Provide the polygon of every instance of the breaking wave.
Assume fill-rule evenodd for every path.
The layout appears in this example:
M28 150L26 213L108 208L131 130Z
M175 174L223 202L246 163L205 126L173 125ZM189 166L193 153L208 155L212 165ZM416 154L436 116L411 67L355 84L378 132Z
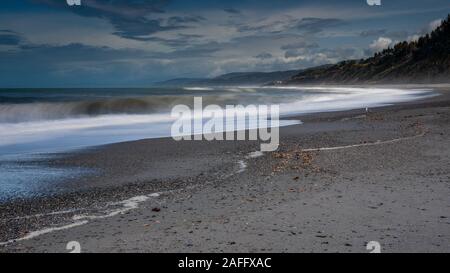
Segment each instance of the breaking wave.
M193 107L193 96L203 96L203 107L213 104L221 106L236 105L280 104L280 116L286 117L309 113L345 110L380 106L395 103L404 102L435 95L431 90L418 90L386 88L370 88L294 87L289 87L238 87L217 89L203 93L182 89L172 90L171 95L138 95L125 92L108 96L96 93L102 91L90 91L89 96L85 94L62 92L64 97L60 98L56 97L59 93L50 95L46 94L33 93L34 98L30 99L30 95L25 96L22 91L10 92L9 99L5 101L5 94L0 95L0 152L28 152L38 148L47 152L51 148L64 149L70 147L83 147L148 138L169 137L171 125L175 119L170 116L173 105L184 104Z

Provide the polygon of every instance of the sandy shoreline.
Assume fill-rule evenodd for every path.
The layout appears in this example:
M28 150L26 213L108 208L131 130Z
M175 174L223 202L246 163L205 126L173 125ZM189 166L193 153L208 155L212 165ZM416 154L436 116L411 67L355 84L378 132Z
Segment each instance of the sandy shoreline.
M65 247L68 241L79 241L84 252L120 252L207 252L267 252L366 252L365 245L368 241L379 241L386 252L450 252L450 246L450 138L450 94L442 90L442 95L422 101L372 109L368 115L363 109L342 112L313 114L299 117L305 124L281 128L281 145L279 151L249 158L250 153L259 150L259 142L176 142L170 139L152 139L108 145L56 158L45 163L54 166L71 166L100 170L94 175L67 181L60 186L72 192L51 197L0 204L0 243L29 235L29 239L0 246L1 252L67 252ZM304 152L316 148L334 148L328 150Z

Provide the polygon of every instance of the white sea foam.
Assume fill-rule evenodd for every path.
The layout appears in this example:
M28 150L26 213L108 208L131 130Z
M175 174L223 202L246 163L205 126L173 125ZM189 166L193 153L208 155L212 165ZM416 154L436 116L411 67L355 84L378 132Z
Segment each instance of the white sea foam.
M81 226L86 224L93 220L109 218L118 215L123 214L129 211L137 209L141 203L148 201L151 198L155 198L160 196L160 193L153 193L151 194L132 197L132 198L117 202L113 202L106 205L106 208L99 212L95 214L84 214L74 215L72 218L72 223L56 227L45 228L37 231L30 232L24 236L16 239L12 239L4 242L0 242L0 246L4 246L12 243L32 239L39 236L57 231L66 230L72 228ZM44 215L53 215L67 213L67 210L62 212L53 212ZM37 215L29 216L29 218L36 217L41 217L45 214L39 214Z
M429 89L417 89L411 90L405 89L383 88L350 88L338 87L334 88L324 87L276 87L281 89L320 91L322 92L304 98L304 99L280 104L280 114L286 116L301 114L347 110L370 107L376 107L388 105L396 103L405 102L421 98L435 96L436 94L431 93Z
M192 91L211 91L215 89L211 87L185 87L182 89Z
M238 165L239 169L235 172L237 173L241 173L244 172L247 168L247 164L244 160L240 160L238 161Z
M139 114L114 114L99 116L75 118L56 120L43 120L14 123L0 123L0 154L17 154L25 152L42 152L57 151L75 148L148 138L170 137L170 127L174 120L170 115L170 111L165 113ZM336 111L379 106L408 101L433 95L429 89L367 88L331 87L298 87L294 86L282 87L233 87L233 90L249 91L257 98L253 90L273 90L273 92L263 95L267 105L274 97L279 101L277 90L288 90L289 97L281 99L280 110L281 118L301 114L319 112ZM208 87L185 87L189 90L210 88ZM291 122L282 122L281 126L296 124ZM237 112L232 114L240 115L245 114Z
M0 242L0 246L4 246L15 242L18 242L31 239L45 234L57 231L64 230L84 225L88 223L87 219L86 221L81 221L58 227L48 228L43 229L36 231L28 233L26 236L20 238L14 239L9 240L4 242Z

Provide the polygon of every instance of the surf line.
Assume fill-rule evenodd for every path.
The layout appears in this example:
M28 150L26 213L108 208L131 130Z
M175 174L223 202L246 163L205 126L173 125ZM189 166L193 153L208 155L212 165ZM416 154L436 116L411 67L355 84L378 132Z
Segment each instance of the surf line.
M378 145L389 144L407 140L415 139L416 138L422 137L426 134L425 133L421 133L421 134L413 136L401 138L399 138L383 141L379 141L367 143L358 144L342 146L330 147L314 148L306 149L302 149L303 152L325 151L339 150L344 149L360 147L369 146L374 146Z
M17 217L10 218L0 219L1 222L5 222L13 220L19 220L26 219L39 218L49 216L59 215L72 213L83 210L84 209L74 209L70 210L66 210L53 212L36 214L32 215L21 216Z
M139 208L139 204L149 200L150 198L154 198L158 197L163 193L153 193L148 195L136 196L129 199L117 202L111 203L106 206L115 206L119 205L123 206L116 209L108 210L103 211L104 215L90 215L86 214L74 215L72 218L72 223L65 225L57 227L46 228L36 231L30 232L23 237L7 240L9 241L0 242L0 246L5 246L13 243L31 239L48 233L69 229L87 224L90 220L101 219L112 217Z

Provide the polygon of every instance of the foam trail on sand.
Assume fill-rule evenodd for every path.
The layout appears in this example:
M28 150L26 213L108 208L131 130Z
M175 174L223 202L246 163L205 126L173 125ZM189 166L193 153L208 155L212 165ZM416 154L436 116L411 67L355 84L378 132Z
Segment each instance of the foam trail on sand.
M64 230L84 225L88 223L87 219L86 221L82 221L76 222L71 224L53 228L48 228L28 233L26 236L16 239L12 239L5 242L0 242L0 246L4 246L13 243L31 239L42 235L56 231Z
M243 160L239 160L238 163L239 168L237 172L235 173L241 173L245 171L247 167L247 163Z
M357 144L351 145L342 146L328 147L314 148L306 149L302 149L303 152L324 151L328 151L345 149L352 148L368 146L373 146L385 144L389 144L407 140L415 139L416 138L422 137L426 134L425 133L421 133L421 134L413 136L407 137L399 138L383 141L379 141L368 143Z
M72 213L81 209L72 209L70 210L66 210L53 212L47 213L41 213L32 215L15 217L13 218L0 219L0 221L4 222L13 220L30 219L35 218L39 218L49 216L59 215Z
M4 242L0 242L0 246L4 246L13 243L31 239L42 235L57 231L64 230L84 225L88 223L93 220L107 218L122 214L135 209L139 208L139 205L144 202L149 200L151 198L159 197L161 193L153 193L151 194L132 197L132 198L117 202L114 202L107 204L106 209L96 215L82 214L78 215L74 215L71 220L74 221L69 224L60 226L58 227L46 228L28 233L28 234L23 237L9 240ZM53 215L58 214L58 212L53 212L45 215ZM33 215L36 217L40 217L43 215ZM65 211L61 213L66 213L69 211ZM30 218L34 216L29 216Z
M111 203L110 206L115 206L119 205L119 208L111 209L105 211L106 214L100 215L91 215L85 214L77 215L73 216L73 220L81 220L85 219L90 220L107 218L122 214L128 211L133 210L138 208L140 203L144 202L150 199L150 197L149 196L141 195L143 196L138 196L122 201L115 203Z

